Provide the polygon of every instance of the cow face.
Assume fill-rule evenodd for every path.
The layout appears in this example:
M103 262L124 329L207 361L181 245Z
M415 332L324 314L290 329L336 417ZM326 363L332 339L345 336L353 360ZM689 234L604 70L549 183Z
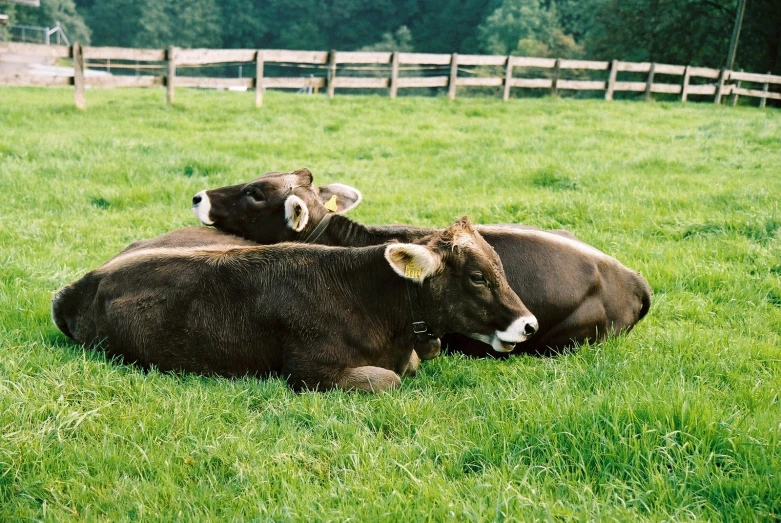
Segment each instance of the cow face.
M312 185L313 179L311 172L307 168L287 173L269 173L249 183L202 191L193 197L193 211L203 224L215 226L221 230L263 244L300 240L303 234L313 229L328 212L344 213L360 203L362 196L358 190L342 184L334 184L318 187Z
M473 228L465 216L448 228L425 239L425 244L392 244L387 247L385 256L393 269L400 275L419 284L430 278L431 307L438 312L440 326L449 332L459 332L489 344L498 352L510 352L517 343L525 341L537 331L539 323L508 284L501 261L496 253Z

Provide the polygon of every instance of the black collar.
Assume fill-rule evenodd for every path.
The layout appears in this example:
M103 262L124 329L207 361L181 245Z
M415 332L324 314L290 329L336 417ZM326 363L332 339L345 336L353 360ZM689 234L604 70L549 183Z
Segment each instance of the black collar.
M408 299L412 320L412 330L416 337L418 342L427 342L438 337L431 332L429 326L423 318L421 307L421 298L420 291L424 290L428 287L429 279L424 280L423 285L419 285L411 280L405 278Z
M330 222L332 215L328 212L321 220L318 224L307 237L302 240L305 243L310 243L314 244L319 238L328 226Z
M407 293L412 319L412 330L416 337L416 341L414 345L414 350L420 359L431 359L437 357L441 351L441 342L437 335L431 332L430 328L423 318L420 303L421 296L420 291L428 292L429 281L427 278L421 287L410 280L406 280Z

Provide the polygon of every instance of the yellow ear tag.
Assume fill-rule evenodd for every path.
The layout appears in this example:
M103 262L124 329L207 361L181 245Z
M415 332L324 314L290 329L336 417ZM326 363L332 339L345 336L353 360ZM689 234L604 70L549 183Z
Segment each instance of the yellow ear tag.
M301 212L294 217L294 219L293 228L297 230L299 227L301 220L302 216Z
M407 264L405 268L405 277L410 278L419 279L422 274L422 269L412 264Z
M330 199L324 204L324 207L328 210L332 212L336 212L338 208L336 195L332 195Z

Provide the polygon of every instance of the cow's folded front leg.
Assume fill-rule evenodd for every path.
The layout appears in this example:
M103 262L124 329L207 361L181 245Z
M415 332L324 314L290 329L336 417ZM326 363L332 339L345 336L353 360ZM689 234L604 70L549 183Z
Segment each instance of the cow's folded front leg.
M390 370L374 366L362 366L358 367L346 368L337 376L336 387L345 390L362 390L375 393L387 390L395 389L401 385L401 380L398 374Z
M282 374L287 376L287 380L291 387L298 392L313 390L323 391L336 389L347 390L362 390L374 393L395 388L401 385L401 379L397 373L381 367L373 366L364 366L352 367L329 364L319 364L315 362L309 362L305 365L283 370Z

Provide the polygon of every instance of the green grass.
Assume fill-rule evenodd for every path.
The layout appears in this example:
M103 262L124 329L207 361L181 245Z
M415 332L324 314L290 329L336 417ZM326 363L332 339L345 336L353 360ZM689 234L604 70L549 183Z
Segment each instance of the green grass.
M231 519L401 521L578 519L583 520L777 520L781 518L781 176L781 112L694 104L559 100L431 99L343 96L333 100L269 92L263 110L252 109L252 93L177 91L177 106L166 107L162 90L88 91L88 112L74 110L71 90L0 88L0 520ZM271 170L288 170L307 165L321 184L339 181L360 187L366 200L351 216L363 222L444 225L465 213L477 222L521 222L545 228L565 228L644 274L656 292L650 314L632 333L554 360L518 357L505 361L483 361L447 356L428 362L396 392L375 396L334 392L293 394L281 380L229 380L150 373L114 363L68 342L49 321L50 294L116 253L131 241L196 223L188 207L192 194L204 188L236 183Z

